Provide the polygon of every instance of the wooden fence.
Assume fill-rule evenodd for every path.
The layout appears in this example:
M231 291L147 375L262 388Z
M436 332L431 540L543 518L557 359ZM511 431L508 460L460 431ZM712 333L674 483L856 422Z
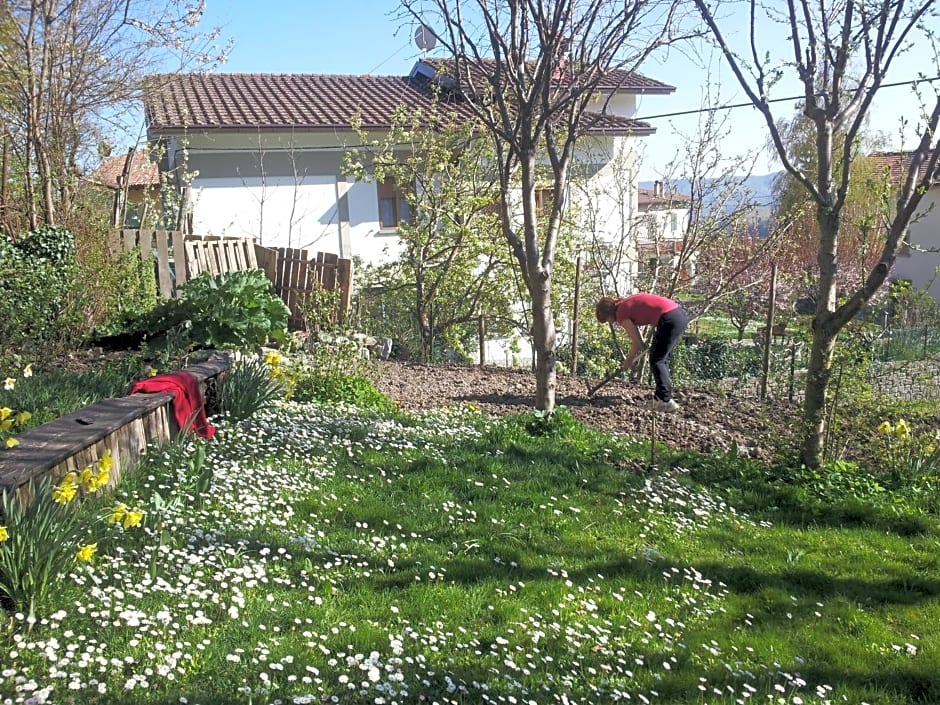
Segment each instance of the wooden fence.
M336 254L319 252L313 260L307 250L290 248L279 248L275 250L268 250L258 258L258 266L265 270L269 279L274 283L275 289L291 311L289 326L293 329L303 329L307 326L301 310L314 290L337 291L337 314L342 320L350 310L352 267L351 260L339 258Z
M180 285L204 272L215 274L259 268L263 270L291 311L290 326L293 330L305 328L301 309L314 290L338 291L337 315L341 321L349 313L352 284L352 262L330 253L317 253L314 260L307 250L288 248L274 249L263 247L246 238L226 238L211 236L185 236L179 231L127 229L113 232L110 243L112 252L129 251L139 247L141 259L154 259L158 290L164 298L175 298Z

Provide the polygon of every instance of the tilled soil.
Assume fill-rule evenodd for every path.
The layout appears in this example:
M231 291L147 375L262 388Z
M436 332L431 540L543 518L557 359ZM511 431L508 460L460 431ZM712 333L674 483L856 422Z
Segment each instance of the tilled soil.
M676 449L688 449L706 453L734 452L770 461L779 447L791 447L798 411L796 405L786 401L768 401L724 395L704 389L678 388L675 395L682 408L675 414L655 413L644 409L644 403L652 397L652 387L615 379L589 398L588 389L600 380L559 373L557 378L556 404L566 406L576 418L593 427L638 438L649 438L652 433L658 441ZM504 415L529 411L534 408L535 378L531 371L494 367L419 364L407 362L387 361L380 363L377 387L406 410L418 410L458 403L470 403L493 415Z

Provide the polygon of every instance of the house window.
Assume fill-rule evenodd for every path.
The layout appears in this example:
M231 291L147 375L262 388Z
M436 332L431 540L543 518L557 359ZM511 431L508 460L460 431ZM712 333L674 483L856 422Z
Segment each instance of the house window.
M678 231L678 214L673 211L670 215L670 220L671 232L674 234Z
M396 229L401 223L411 224L413 220L410 206L407 201L403 192L392 177L387 177L384 181L378 184L378 199L380 228L385 229Z

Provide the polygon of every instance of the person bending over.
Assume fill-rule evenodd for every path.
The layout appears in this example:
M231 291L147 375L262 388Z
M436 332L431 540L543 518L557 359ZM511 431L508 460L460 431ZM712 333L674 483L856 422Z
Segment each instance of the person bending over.
M680 406L673 398L673 390L669 367L669 358L674 348L684 333L688 324L688 314L679 303L669 298L649 293L638 293L624 298L602 297L596 305L596 319L602 323L615 323L624 328L630 340L630 349L622 364L624 370L630 369L643 351L644 345L639 330L639 326L656 326L649 353L649 359L655 384L654 398L647 406L654 411L677 412Z

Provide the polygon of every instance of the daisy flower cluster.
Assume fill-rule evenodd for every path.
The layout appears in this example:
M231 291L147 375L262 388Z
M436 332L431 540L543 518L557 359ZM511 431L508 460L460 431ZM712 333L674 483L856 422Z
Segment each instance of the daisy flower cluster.
M533 529L499 514L496 503L527 479L501 473L500 457L489 458L491 471L469 473L448 459L455 447L471 447L494 421L464 406L391 419L340 405L323 406L286 401L241 423L218 418L214 441L184 440L169 448L153 448L134 476L116 489L110 517L116 525L137 524L140 531L104 545L91 563L75 563L52 613L38 616L13 612L0 679L0 702L279 703L488 703L510 705L668 702L675 674L695 682L693 697L704 703L762 702L824 705L837 700L830 687L812 684L779 664L760 665L744 646L747 625L736 625L725 644L701 636L704 625L723 617L729 588L692 566L672 563L655 550L660 540L691 535L709 526L737 527L752 521L718 499L665 476L608 500L577 493L550 493L526 509L541 529L560 538L589 528L580 525L588 501L610 501L617 521L644 522L647 549L621 551L618 564L599 569L568 547L545 562L531 544L544 539ZM189 472L203 462L211 471L211 483L196 492ZM421 470L430 467L447 481L432 486ZM405 509L419 503L421 517Z

